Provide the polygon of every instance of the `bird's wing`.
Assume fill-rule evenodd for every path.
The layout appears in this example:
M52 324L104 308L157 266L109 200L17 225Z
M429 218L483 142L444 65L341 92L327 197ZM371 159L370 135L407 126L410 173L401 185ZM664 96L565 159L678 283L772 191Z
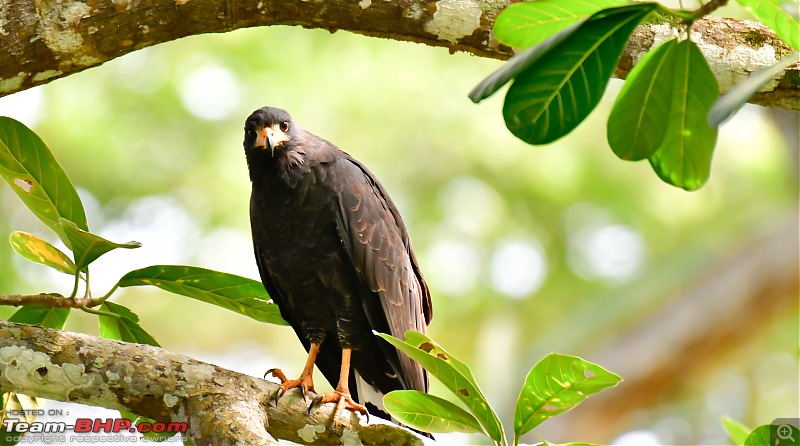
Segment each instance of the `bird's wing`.
M391 335L402 339L407 330L414 330L425 333L432 316L432 307L428 289L413 252L406 228L397 210L383 187L365 166L342 152L343 156L336 159L334 168L337 179L339 204L337 223L339 234L352 263L364 285L373 292L368 296L362 296L362 302L370 324L377 330L387 326ZM407 387L427 391L427 378L421 367L402 354L399 359ZM375 294L379 295L380 306L367 300L373 299Z

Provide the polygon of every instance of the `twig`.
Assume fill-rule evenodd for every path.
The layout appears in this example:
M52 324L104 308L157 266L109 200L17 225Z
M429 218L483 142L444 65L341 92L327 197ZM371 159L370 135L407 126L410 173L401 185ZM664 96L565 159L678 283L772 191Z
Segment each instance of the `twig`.
M65 297L58 294L51 294L42 293L34 295L0 295L0 305L9 306L36 306L47 307L70 308L89 308L97 306L102 303L102 299L86 298L75 298Z

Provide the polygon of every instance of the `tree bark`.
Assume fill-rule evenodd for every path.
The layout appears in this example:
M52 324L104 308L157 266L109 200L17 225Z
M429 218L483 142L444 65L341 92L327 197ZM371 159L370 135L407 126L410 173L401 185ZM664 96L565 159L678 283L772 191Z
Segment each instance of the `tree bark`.
M269 399L279 387L275 384L201 362L151 346L127 343L29 325L0 321L0 391L18 393L55 400L126 410L162 422L188 422L188 435L197 445L236 444L259 445L276 443L275 438L289 440L303 444L326 445L330 444L397 445L423 445L423 438L405 429L377 419L366 425L357 413L341 419L342 427L331 433L333 404L316 407L307 415L308 403L294 389L282 397L276 407Z
M483 57L506 59L513 55L513 51L497 42L491 33L496 15L508 4L508 0L363 0L359 2L339 0L314 1L292 0L121 0L104 1L56 0L0 0L0 97L93 67L138 49L192 35L215 32L225 32L244 27L279 25L297 25L334 31L342 29L366 35L447 47L451 52L464 51ZM764 26L752 22L710 18L695 22L692 35L699 43L720 81L723 91L758 68L770 65L792 50ZM800 111L800 63L787 70L752 99L752 103ZM634 33L618 67L617 76L624 78L634 63L654 45L677 32L673 26L661 24L644 24Z

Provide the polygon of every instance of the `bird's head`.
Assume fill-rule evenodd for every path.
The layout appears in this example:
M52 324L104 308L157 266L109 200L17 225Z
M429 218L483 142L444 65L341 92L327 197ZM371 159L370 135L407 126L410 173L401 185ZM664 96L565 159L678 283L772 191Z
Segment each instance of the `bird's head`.
M277 149L284 149L290 147L298 138L299 130L289 113L282 109L271 107L263 107L250 114L245 123L245 135L244 146L246 151L268 151L273 158Z

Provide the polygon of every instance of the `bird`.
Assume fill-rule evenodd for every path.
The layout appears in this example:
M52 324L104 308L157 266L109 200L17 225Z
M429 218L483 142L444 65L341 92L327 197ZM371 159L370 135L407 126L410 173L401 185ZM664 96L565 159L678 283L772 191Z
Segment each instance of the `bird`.
M335 391L321 394L312 400L309 410L319 404L335 402L333 422L337 423L344 410L391 419L382 402L383 395L394 390L428 391L428 374L421 366L375 335L377 331L403 339L407 329L425 333L433 317L430 293L413 250L407 229L400 214L383 186L366 166L330 142L301 128L286 110L262 106L245 120L244 148L251 183L250 220L255 257L262 282L283 317L292 327L309 356L298 379L290 379L278 368L267 372L281 381L275 400L293 388L300 388L304 398L315 390L312 374L315 364Z

